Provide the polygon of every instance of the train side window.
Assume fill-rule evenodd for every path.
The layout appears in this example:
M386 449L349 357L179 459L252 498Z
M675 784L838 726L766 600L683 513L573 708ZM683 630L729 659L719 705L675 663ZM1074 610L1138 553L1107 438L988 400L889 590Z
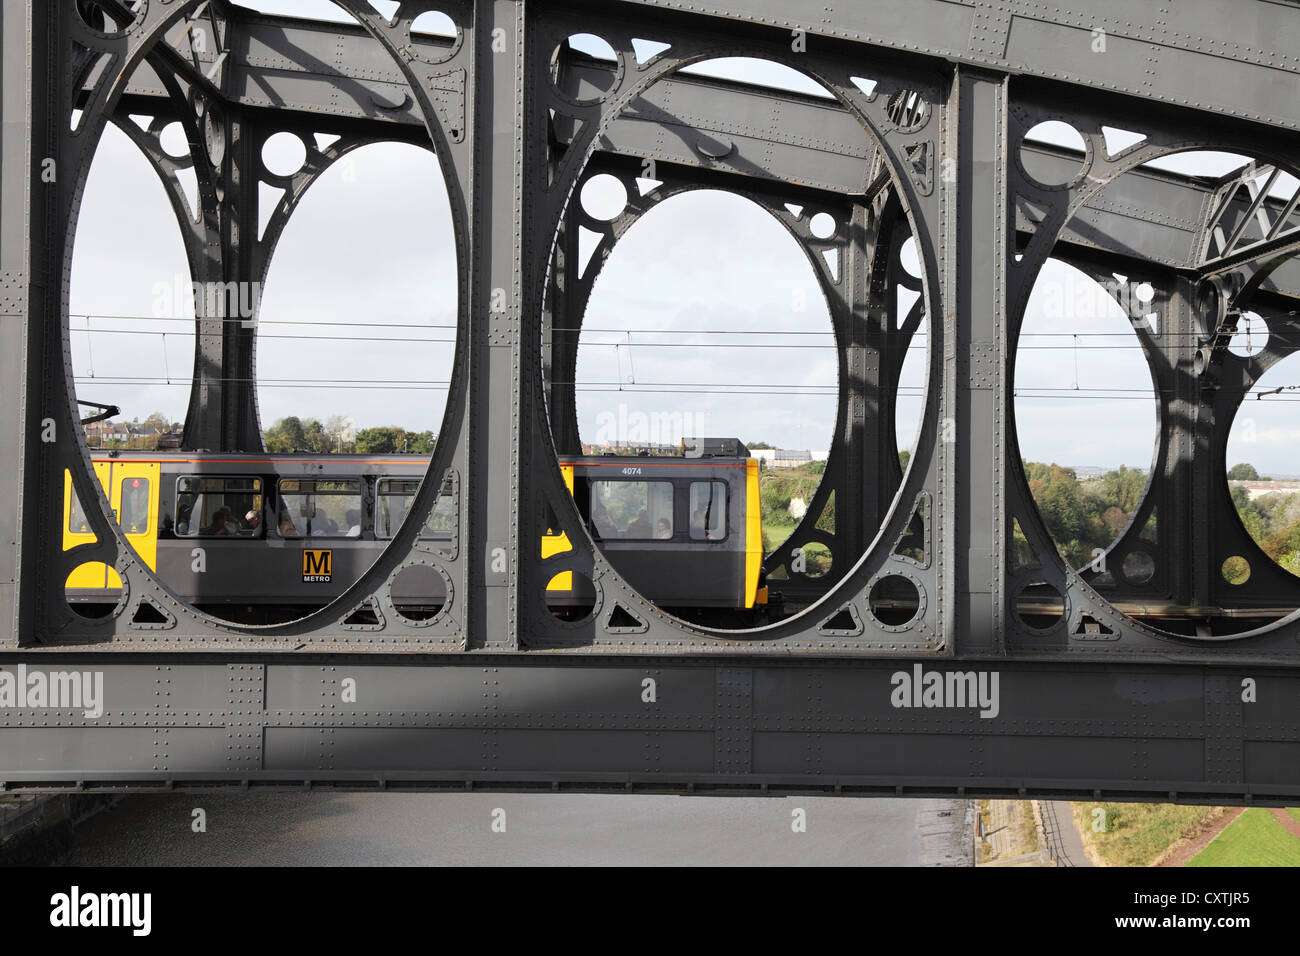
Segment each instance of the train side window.
M698 482L692 482L690 486L690 535L692 540L720 541L727 536L727 487L725 482L717 480Z
M420 479L381 479L377 485L377 502L375 526L376 538L392 538L405 519L421 483ZM419 536L421 540L448 539L453 528L454 516L454 501L449 487L445 485L436 502L435 507Z
M260 536L263 501L262 479L254 477L237 476L207 477L188 476L177 479L175 534L182 537L239 537L252 538Z
M278 526L281 537L308 537L355 538L360 536L363 510L360 479L284 479L279 482L279 503Z
M150 483L147 478L123 478L120 490L119 524L127 534L140 534L149 531L149 515Z
M667 540L673 537L673 487L670 481L658 481L595 480L590 482L590 505L591 525L601 539Z
M90 533L89 523L74 486L71 493L71 507L69 515L68 531L75 534L85 534Z

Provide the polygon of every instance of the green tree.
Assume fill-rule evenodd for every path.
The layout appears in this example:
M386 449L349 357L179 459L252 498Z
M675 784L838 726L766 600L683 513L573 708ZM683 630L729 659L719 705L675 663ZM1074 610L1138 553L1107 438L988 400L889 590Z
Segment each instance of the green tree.
M432 431L427 430L419 433L405 432L405 451L410 454L431 455L435 449L437 437Z
M1060 552L1073 567L1081 567L1091 561L1093 549L1107 545L1112 540L1097 508L1099 499L1085 494L1074 471L1054 464L1026 463L1025 468L1032 496Z
M160 412L155 412L148 416L143 423L143 427L147 429L153 429L161 433L169 430L169 423L165 415Z
M1268 534L1265 516L1259 504L1252 500L1246 490L1238 485L1231 488L1231 497L1238 513L1247 531L1256 542L1261 542Z
M269 453L290 453L296 450L305 449L306 442L303 423L297 416L289 416L277 420L264 434L264 446Z
M1118 470L1108 472L1101 478L1101 489L1106 505L1116 507L1125 513L1125 518L1135 510L1140 502L1147 484L1148 476L1146 472L1138 469L1131 469L1121 465Z
M1251 464L1245 463L1239 463L1231 468L1228 472L1227 476L1229 480L1259 480L1259 475L1256 469Z
M330 452L334 450L334 443L319 420L313 418L303 422L303 450L319 454Z
M360 454L391 454L400 451L405 439L406 432L401 427L391 426L379 426L358 431L356 437L356 451Z

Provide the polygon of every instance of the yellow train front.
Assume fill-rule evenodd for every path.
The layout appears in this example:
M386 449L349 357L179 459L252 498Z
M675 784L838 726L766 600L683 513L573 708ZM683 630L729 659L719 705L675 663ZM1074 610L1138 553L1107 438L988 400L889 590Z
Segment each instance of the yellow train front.
M128 452L94 458L93 465L114 516L141 560L179 597L206 610L249 623L285 619L271 608L305 613L331 602L357 579L389 543L411 503L429 460L418 456L270 455ZM758 488L758 464L737 440L710 442L700 457L600 456L566 457L559 463L580 515L606 558L650 601L668 610L752 609L767 603L761 568L763 553ZM110 611L122 592L120 577L102 562L78 567L67 581L67 600L86 611ZM559 609L589 606L595 595L589 583L566 572L554 577L547 589L547 603ZM64 550L95 540L67 473L62 517ZM444 497L420 537L433 543L450 535L451 499ZM437 609L445 597L441 593L393 595L407 605ZM540 543L543 558L569 549L563 534L547 534ZM196 573L191 551L198 544L206 550L204 573ZM308 566L329 558L328 574Z

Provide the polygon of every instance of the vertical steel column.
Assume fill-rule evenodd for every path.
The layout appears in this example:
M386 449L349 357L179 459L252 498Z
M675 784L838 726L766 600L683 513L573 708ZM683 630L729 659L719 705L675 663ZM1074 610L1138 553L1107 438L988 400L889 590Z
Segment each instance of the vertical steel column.
M193 281L210 294L195 296L196 348L193 385L185 423L184 448L255 452L263 450L257 417L254 366L255 327L243 315L231 315L227 304L253 303L255 320L257 305L251 292L251 283L260 280L256 259L258 240L258 138L254 125L237 115L223 121L227 147L217 174L223 187L212 204L200 193L207 245L192 256ZM193 158L196 165L208 161L201 148Z
M525 221L523 203L525 133L525 0L485 0L475 8L475 154L472 177L471 222L472 285L470 290L472 427L469 477L471 578L469 648L517 648L516 610L518 574L519 514L520 437L519 331L522 318Z
M259 204L258 177L261 137L256 134L255 126L239 114L227 122L227 146L223 182L226 190L219 200L221 209L221 247L225 282L251 283L262 279L257 263ZM255 327L253 322L227 321L224 325L223 366L228 380L233 379L233 387L226 391L222 408L222 449L262 452L262 441L257 419L254 357ZM251 292L247 297L256 313L259 305ZM242 305L246 298L241 291L239 299Z
M9 624L9 646L32 641L39 613L43 520L47 528L56 498L47 454L55 445L43 442L46 337L59 332L49 308L58 298L58 277L48 275L49 222L57 206L57 176L73 174L58 168L55 146L57 130L50 112L56 99L58 60L50 55L58 15L53 5L34 2L0 4L0 276L0 380L8 384L11 399L0 414L0 445L9 452L9 464L0 475L0 499L6 512L0 522L10 543L0 558L0 614Z
M548 409L554 442L558 454L579 455L582 450L576 410L576 367L580 332L586 301L579 293L580 274L577 224L564 223L560 230L548 326L543 328L543 348L547 363L546 374Z
M1157 525L1161 549L1170 561L1172 598L1178 604L1203 607L1212 603L1210 556L1214 539L1210 504L1212 469L1208 467L1212 435L1211 409L1202 414L1202 377L1197 368L1198 345L1204 332L1198 319L1197 287L1187 279L1173 280L1162 329L1170 362L1174 395L1166 407L1169 420L1163 423L1169 434L1165 473L1168 492L1161 504Z
M883 500L882 485L894 486L893 471L884 457L888 452L884 438L893 432L882 417L894 409L882 353L888 337L889 310L872 309L877 302L872 287L874 259L878 249L870 207L856 202L850 207L849 238L845 248L844 303L836 303L836 312L843 310L843 335L840 342L848 377L840 386L848 391L845 398L846 420L842 435L844 458L836 486L835 509L835 538L838 551L831 569L838 580L865 549L878 529L889 502Z
M941 240L940 271L953 309L946 321L956 324L947 340L954 343L955 353L944 356L949 375L955 373L954 419L941 421L940 442L952 442L955 452L955 487L952 500L956 542L945 537L943 547L954 547L951 565L958 584L951 622L963 653L1001 650L1003 629L1002 568L1006 536L1002 497L1006 462L1006 404L1002 392L1007 351L1004 293L1009 228L1006 195L1007 134L1005 78L959 67L949 107L955 110L957 145L955 182L945 176L945 230Z

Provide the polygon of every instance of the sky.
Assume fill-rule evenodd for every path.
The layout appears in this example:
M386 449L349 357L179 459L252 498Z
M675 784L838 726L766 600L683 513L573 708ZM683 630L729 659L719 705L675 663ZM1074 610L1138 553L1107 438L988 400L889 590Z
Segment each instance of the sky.
M678 441L683 431L813 450L829 449L835 414L836 361L827 308L799 244L767 213L743 197L704 190L665 200L634 225L614 249L592 292L579 354L579 422L583 440ZM350 418L358 428L393 423L417 431L441 428L457 310L451 215L437 160L429 150L383 143L353 153L310 187L278 243L262 293L257 356L259 405L264 428L283 415ZM120 405L127 419L160 411L176 421L184 418L193 359L192 312L184 296L189 279L177 228L156 175L123 134L110 126L96 155L78 224L71 287L73 365L80 398ZM1093 282L1064 264L1050 263L1040 276L1026 316L1017 366L1015 413L1024 457L1073 465L1150 467L1157 430L1150 374L1127 317ZM1248 459L1263 472L1300 475L1298 401L1285 393L1246 403L1229 447L1229 463ZM909 354L896 421L901 449L915 441L927 351L922 337ZM812 93L817 83L787 68L732 58L692 69ZM1167 158L1161 167L1213 176L1242 165L1244 157L1204 152ZM248 0L243 5L270 12L349 19L327 0ZM579 199L605 217L620 209L621 188L596 185ZM1300 383L1300 358L1291 358L1267 373L1259 390ZM267 165L292 169L302 148L282 136L267 147ZM1058 124L1038 132L1046 140L1069 145L1072 132ZM376 9L390 16L398 4L375 0ZM574 44L598 52L585 38Z

